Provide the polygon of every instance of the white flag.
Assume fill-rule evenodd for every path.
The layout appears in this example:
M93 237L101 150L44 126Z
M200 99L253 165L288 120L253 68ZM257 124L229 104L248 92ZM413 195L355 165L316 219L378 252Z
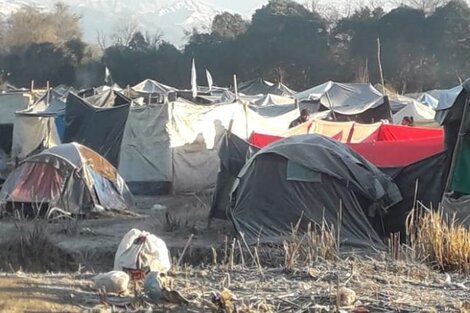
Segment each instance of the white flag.
M192 62L191 77L191 81L192 97L195 98L197 97L197 83L195 63L194 58L193 58Z
M212 91L213 81L212 77L209 71L206 68L207 84L208 82L209 91Z
M111 75L109 70L108 67L105 67L105 80L104 78L105 83L110 84L112 83Z

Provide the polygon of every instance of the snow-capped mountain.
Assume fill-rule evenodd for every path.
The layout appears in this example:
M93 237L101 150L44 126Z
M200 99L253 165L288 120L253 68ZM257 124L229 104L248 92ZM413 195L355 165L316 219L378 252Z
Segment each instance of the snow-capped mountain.
M81 16L81 24L86 41L93 42L97 40L98 32L110 35L116 32L125 25L137 25L142 31L151 33L160 32L164 39L178 45L185 42L185 34L195 28L201 31L209 30L213 16L225 10L208 3L203 0L80 0L61 0L66 4L70 6L71 10ZM7 16L22 7L27 5L46 10L51 9L58 0L0 0L0 15Z

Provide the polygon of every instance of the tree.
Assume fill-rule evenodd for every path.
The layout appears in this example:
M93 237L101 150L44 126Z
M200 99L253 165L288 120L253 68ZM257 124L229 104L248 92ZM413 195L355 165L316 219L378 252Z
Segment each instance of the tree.
M237 37L245 32L248 26L248 22L244 20L239 14L233 14L226 12L216 15L213 20L211 28L212 34L213 34L221 38L228 39L233 39Z
M75 39L80 39L82 35L79 24L80 17L70 12L68 7L59 2L51 13L39 11L38 9L31 7L24 7L11 15L5 22L5 42L9 48L14 47L26 47L30 44L37 43L51 43L57 45L61 45L70 40Z
M469 33L470 27L470 8L464 1L452 1L442 7L437 8L433 14L427 18L428 32L427 30L429 43L428 50L436 57L438 75L441 87L446 87L457 84L461 78L468 74L470 70L470 57L469 53L470 45L470 37Z

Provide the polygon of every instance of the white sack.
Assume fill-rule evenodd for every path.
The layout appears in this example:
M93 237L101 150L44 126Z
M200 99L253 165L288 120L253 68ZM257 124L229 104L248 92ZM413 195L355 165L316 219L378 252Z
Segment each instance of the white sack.
M170 256L166 245L164 241L156 236L147 232L136 229L131 229L123 238L120 243L115 257L114 266L114 270L123 270L127 269L138 270L147 270L165 273L171 268Z

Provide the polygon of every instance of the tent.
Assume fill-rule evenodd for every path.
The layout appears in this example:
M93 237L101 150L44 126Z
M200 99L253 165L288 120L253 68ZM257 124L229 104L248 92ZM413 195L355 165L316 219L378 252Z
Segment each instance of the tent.
M308 109L311 113L319 111L330 111L332 119L336 121L354 121L362 123L371 123L378 122L382 120L391 120L391 108L387 97L385 97L370 84L356 83L338 83L330 81L304 91L297 93L295 96L300 103L301 109Z
M108 160L113 166L118 167L119 161L120 148L129 111L130 103L126 103L111 107L97 107L85 100L70 92L67 98L67 105L65 111L65 116L64 143L75 142L85 145L98 153Z
M430 207L437 208L443 195L449 164L449 154L441 152L409 164L392 167L378 167L382 172L390 176L398 187L402 195L403 200L393 205L382 218L376 221L376 229L379 235L384 238L391 233L401 232L404 236L406 229L406 219L416 200ZM209 218L227 219L230 211L230 194L233 184L247 160L261 148L282 139L281 137L267 135L259 136L255 133L250 139L252 144L232 134L227 134L222 141L219 153L220 161L220 166Z
M65 104L66 98L54 90L51 90L40 98L33 104L26 109L16 112L15 117L13 132L12 152L11 154L13 158L23 159L34 153L54 146L60 144L63 137L64 127Z
M256 78L258 79L255 79L239 83L238 86L238 92L245 95L251 95L266 94L270 93L271 89L271 88L275 86L273 83L266 81L261 78Z
M134 91L141 94L165 94L169 92L176 91L176 89L151 79L147 79L130 88Z
M63 211L76 215L80 214L101 213L107 211L116 210L121 211L133 208L132 197L124 181L113 166L94 151L82 145L75 143L70 143L57 146L25 159L8 177L0 191L0 203L4 211L11 212L15 209L25 209L30 211L24 213L34 213L33 209L42 209L52 207L58 208Z
M172 156L170 144L170 137L167 130L168 118L168 104L161 104L153 103L149 105L135 106L131 106L124 131L120 154L119 171L134 194L167 194L171 191L172 175Z
M280 133L286 131L290 122L298 116L298 109L292 105L288 107L280 106L264 108L260 111L254 110L248 103L238 102L213 105L198 105L178 97L177 101L162 104L154 103L131 107L124 132L120 157L119 169L132 191L137 194L169 193L170 189L173 193L185 193L198 192L215 187L219 163L218 147L225 130L230 128L232 132L245 139L254 131L274 133Z
M248 241L253 242L259 238L265 242L276 242L290 234L292 225L299 223L300 231L307 231L309 222L314 227L318 227L323 221L341 231L340 239L341 244L353 247L384 247L376 230L378 217L383 216L391 206L402 200L399 190L390 178L356 153L340 143L322 136L314 134L285 138L261 150L251 157L239 173L233 189L230 216L237 231L244 234Z

